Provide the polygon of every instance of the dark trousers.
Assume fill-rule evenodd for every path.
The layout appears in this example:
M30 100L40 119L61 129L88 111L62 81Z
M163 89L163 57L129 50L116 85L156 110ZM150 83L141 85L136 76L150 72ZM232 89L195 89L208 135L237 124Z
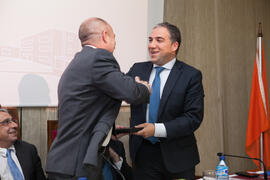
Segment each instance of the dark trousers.
M71 176L59 174L51 173L49 173L48 176L48 180L78 180L79 177L76 177L72 176L74 177ZM87 180L104 180L103 176L102 175L101 173L97 178L97 176L93 177L87 177Z
M87 176L87 180L104 180L102 173L103 168L104 164L104 156L108 156L106 155L109 153L107 148L103 148L105 149L100 150L98 161L98 166L95 168L88 168L84 170L87 172L86 178ZM48 173L48 180L78 180L79 177L62 174L56 173Z
M134 179L137 180L171 180L176 179L183 178L187 180L194 180L195 178L195 167L192 168L184 171L179 170L179 173L174 174L169 172L166 168L163 160L161 152L160 143L153 144L147 140L143 140L143 141L136 155L136 159L134 163Z
M74 179L78 180L76 178L71 176L65 175L54 173L48 173L48 180L76 180Z

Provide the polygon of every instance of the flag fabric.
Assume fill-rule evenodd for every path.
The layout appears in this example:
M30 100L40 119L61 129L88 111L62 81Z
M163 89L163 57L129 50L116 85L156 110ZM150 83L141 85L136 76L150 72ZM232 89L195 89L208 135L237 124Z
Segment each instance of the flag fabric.
M246 139L246 152L249 157L263 159L267 169L270 170L270 118L268 92L266 74L264 52L261 37L257 37L257 49L254 68L253 73L252 86L250 98L250 104L249 109L247 130ZM260 135L263 134L263 157L260 156ZM260 161L253 160L257 167L260 168Z

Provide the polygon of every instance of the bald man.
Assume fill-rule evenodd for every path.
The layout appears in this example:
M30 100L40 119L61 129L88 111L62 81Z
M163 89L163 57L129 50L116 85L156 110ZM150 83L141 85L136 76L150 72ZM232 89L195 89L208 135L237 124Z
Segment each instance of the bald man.
M146 82L126 76L121 72L118 64L112 53L115 48L115 35L111 26L105 21L99 18L89 18L82 23L79 29L79 36L83 50L77 53L64 72L60 80L58 87L58 117L58 132L54 141L48 154L46 168L47 173L50 180L55 179L103 179L102 174L102 165L103 167L102 156L106 149L102 145L114 122L118 114L122 99L129 103L136 104L147 103L149 100L149 86Z

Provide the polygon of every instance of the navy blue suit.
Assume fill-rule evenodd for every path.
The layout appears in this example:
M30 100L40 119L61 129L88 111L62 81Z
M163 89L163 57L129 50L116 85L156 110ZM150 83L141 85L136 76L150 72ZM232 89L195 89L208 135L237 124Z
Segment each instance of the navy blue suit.
M203 119L204 105L204 92L202 84L202 75L200 71L180 61L176 60L176 62L171 70L171 71L164 87L160 103L157 123L164 123L167 134L167 138L159 138L160 142L158 146L160 149L162 158L160 157L164 164L166 169L171 173L176 174L195 167L195 165L199 163L199 155L195 135L194 137L194 132L200 125ZM154 65L151 62L135 63L128 73L131 77L139 76L142 80L149 81L150 74ZM146 118L146 112L147 104L141 104L139 105L131 105L131 127L145 122ZM136 156L143 142L143 137L134 135L130 135L130 154L132 160L136 167Z

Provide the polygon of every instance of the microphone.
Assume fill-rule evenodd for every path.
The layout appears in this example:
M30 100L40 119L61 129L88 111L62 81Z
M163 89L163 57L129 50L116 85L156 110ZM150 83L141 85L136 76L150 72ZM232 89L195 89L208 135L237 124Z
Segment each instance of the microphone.
M216 156L222 156L233 157L247 159L258 160L262 165L263 163L264 175L264 180L267 180L267 175L266 168L264 163L261 159L257 158L252 158L244 156L233 155L227 154L226 154L220 152L216 154L218 155Z

